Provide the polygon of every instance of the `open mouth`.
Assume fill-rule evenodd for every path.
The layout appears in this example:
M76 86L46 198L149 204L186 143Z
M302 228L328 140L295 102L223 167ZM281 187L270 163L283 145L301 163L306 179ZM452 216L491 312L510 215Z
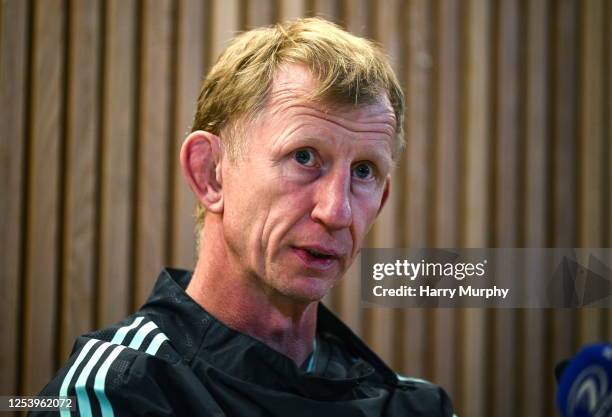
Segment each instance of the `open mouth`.
M324 252L320 250L309 247L293 247L294 252L307 268L321 269L325 270L335 265L339 258L335 253L328 252Z
M315 258L320 259L334 259L337 257L336 256L329 254L310 249L304 249L308 254Z

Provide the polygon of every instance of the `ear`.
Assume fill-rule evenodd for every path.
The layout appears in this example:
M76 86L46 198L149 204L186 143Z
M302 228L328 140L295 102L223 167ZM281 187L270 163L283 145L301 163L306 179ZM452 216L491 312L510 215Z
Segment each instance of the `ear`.
M201 131L193 131L185 140L181 148L180 157L180 161L183 173L193 191L206 210L215 213L221 213L223 210L223 202L221 168L221 161L222 159L220 138L212 133Z
M377 216L379 215L388 199L390 192L391 176L389 175L388 174L385 180L384 188L382 196L381 201L377 214Z

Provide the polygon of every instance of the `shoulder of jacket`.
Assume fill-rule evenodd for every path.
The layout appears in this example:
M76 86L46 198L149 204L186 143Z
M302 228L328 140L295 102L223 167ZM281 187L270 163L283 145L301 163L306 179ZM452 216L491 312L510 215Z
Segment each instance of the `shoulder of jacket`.
M107 328L88 333L77 338L70 357L54 378L43 390L43 395L75 396L80 415L91 415L92 408L99 406L102 415L110 415L112 409L108 395L121 391L125 393L141 390L150 391L157 390L153 381L148 381L147 373L151 370L170 367L180 361L180 357L172 346L171 340L164 334L150 317L142 314L135 314L118 323ZM159 393L149 392L154 395Z

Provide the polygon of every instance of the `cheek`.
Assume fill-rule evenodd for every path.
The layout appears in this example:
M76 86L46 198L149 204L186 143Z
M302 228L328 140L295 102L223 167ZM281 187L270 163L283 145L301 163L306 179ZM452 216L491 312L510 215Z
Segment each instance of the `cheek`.
M376 193L376 196L358 196L355 200L353 206L353 224L355 241L361 243L361 242L375 220L380 206L380 193Z
M250 248L254 248L256 243L260 240L261 231L268 213L268 203L266 200L266 193L262 191L262 186L259 182L247 177L239 178L233 177L231 180L226 182L226 187L224 191L224 203L223 222L224 234L229 245L242 256L246 255Z
M274 197L274 201L270 208L269 218L266 227L264 235L269 236L271 244L277 243L293 230L296 225L303 219L310 216L312 209L312 196L309 187L301 186L296 186L290 183L284 183L280 189L283 190Z

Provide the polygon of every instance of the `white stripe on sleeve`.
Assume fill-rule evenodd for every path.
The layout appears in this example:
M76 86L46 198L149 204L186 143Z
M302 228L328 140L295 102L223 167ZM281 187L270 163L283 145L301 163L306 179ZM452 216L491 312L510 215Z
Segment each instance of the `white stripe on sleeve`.
M113 344L122 344L122 343L129 331L135 328L143 321L144 317L140 316L135 319L130 325L119 328L110 343Z
M167 336L163 333L158 333L153 339L149 345L145 353L155 356L159 348L164 341L169 340Z
M107 374L110 367L119 354L125 347L121 345L115 347L103 363L96 374L94 382L94 391L100 404L102 417L114 417L114 413L111 405L105 392L105 383Z
M95 366L106 349L112 345L104 341L96 350L90 358L79 376L75 384L75 391L76 393L80 416L85 417L91 417L92 415L90 403L86 388L87 379Z
M98 340L94 339L90 339L81 350L75 361L69 370L64 379L61 385L59 393L60 397L68 395L68 388L77 369L81 363L93 346ZM61 409L60 412L61 417L70 417L70 411L65 409Z
M134 349L138 350L140 347L144 339L149 333L158 328L154 322L150 321L141 327L135 335L128 347Z

